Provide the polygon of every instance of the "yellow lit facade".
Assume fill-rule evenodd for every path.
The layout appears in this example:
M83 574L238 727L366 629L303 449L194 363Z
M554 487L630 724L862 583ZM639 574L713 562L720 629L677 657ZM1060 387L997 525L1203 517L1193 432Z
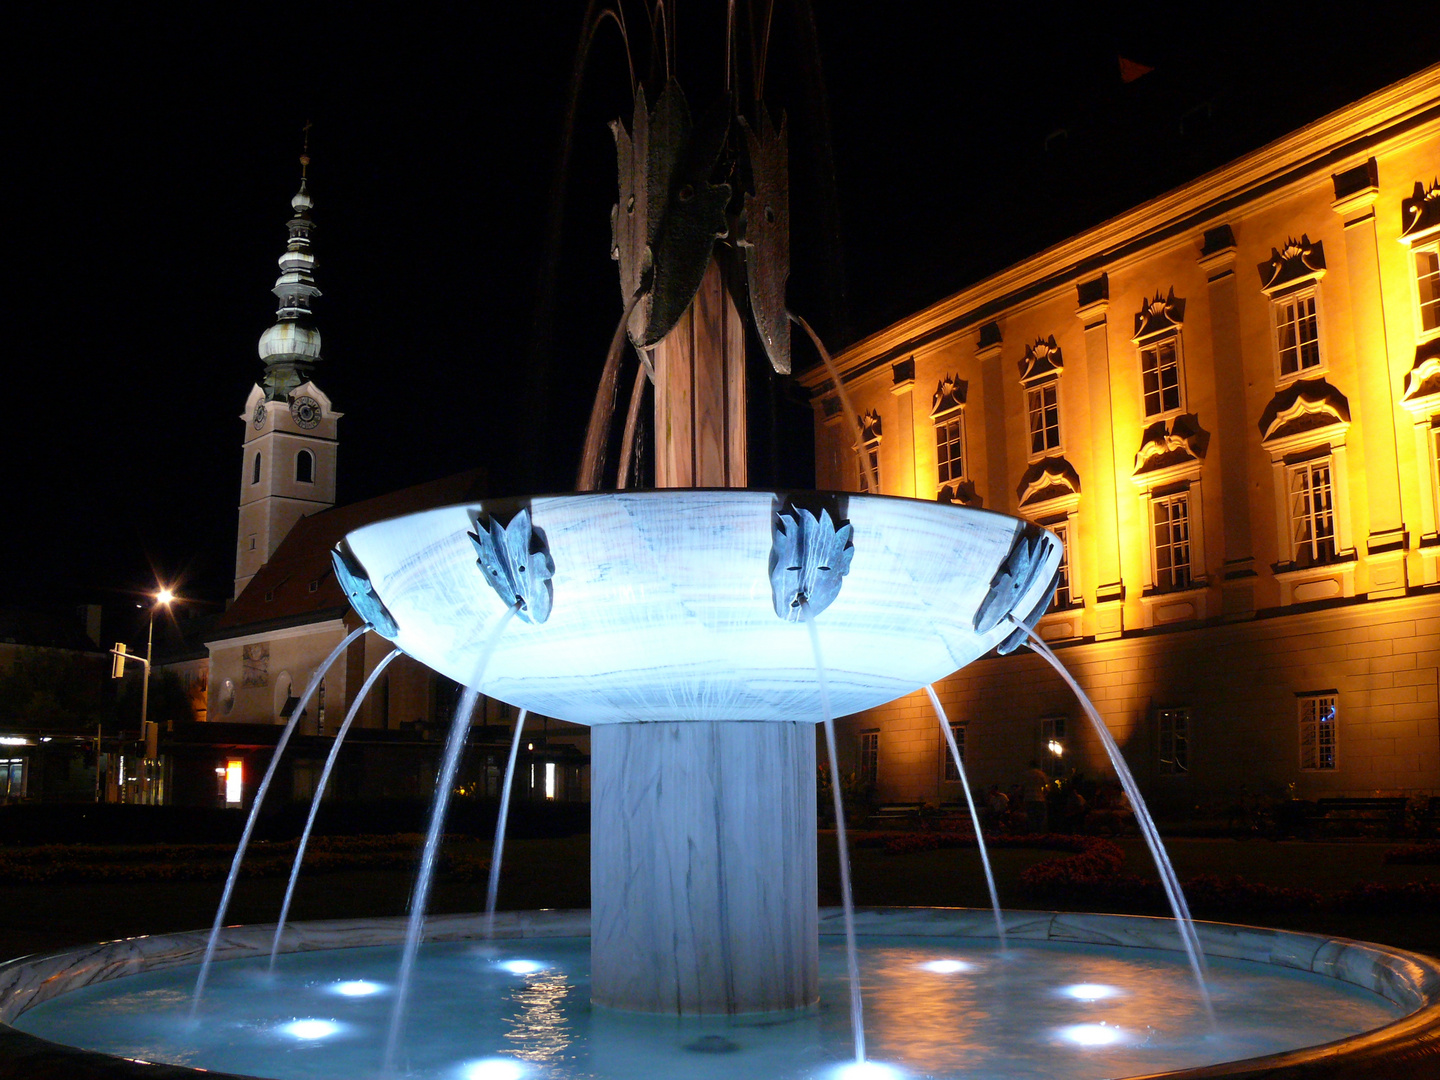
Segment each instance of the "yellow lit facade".
M862 491L860 453L878 466L881 492L952 500L1029 518L1061 533L1068 551L1059 597L1038 627L1092 696L1154 801L1172 808L1223 804L1241 791L1315 796L1440 793L1440 238L1440 65L1387 88L1207 175L988 278L855 344L835 359L861 422L853 432L823 370L808 375L815 406L819 487ZM1103 773L1103 754L1072 698L1039 658L1024 652L980 661L936 687L961 736L974 782L1009 786L1034 758L1056 772ZM847 762L883 801L948 801L960 795L943 762L943 740L927 700L922 693L846 721Z

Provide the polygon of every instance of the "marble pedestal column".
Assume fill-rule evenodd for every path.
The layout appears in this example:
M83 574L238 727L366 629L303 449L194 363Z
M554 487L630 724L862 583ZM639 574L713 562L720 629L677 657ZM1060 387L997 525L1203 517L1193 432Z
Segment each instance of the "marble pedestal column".
M813 723L767 722L652 722L595 725L591 732L592 1002L607 1007L682 1015L728 1014L802 1008L818 1000L818 941L816 875L816 743Z

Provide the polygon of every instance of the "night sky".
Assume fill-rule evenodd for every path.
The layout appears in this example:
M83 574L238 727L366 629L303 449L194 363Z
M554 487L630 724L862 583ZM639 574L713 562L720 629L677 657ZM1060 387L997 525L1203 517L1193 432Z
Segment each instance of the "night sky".
M223 602L232 587L244 396L262 373L255 342L274 317L273 285L297 176L302 124L309 118L324 360L316 379L342 412L338 487L342 503L483 464L498 491L568 490L605 346L621 308L608 246L615 159L607 121L630 111L624 54L612 23L598 31L579 97L550 305L540 292L567 95L585 4L535 0L504 6L350 8L346 5L38 5L8 25L5 394L0 603L120 601L164 578L196 598ZM1131 9L1007 4L980 18L959 3L814 4L778 0L766 98L791 114L793 251L790 303L838 345L1440 58L1436 39L1417 33L1412 3L1325 22L1315 4L1187 18L1163 4ZM724 63L719 2L680 2L676 21L678 74L694 106L715 99ZM643 6L626 8L640 72L649 70ZM1123 84L1119 56L1155 67L1151 75Z

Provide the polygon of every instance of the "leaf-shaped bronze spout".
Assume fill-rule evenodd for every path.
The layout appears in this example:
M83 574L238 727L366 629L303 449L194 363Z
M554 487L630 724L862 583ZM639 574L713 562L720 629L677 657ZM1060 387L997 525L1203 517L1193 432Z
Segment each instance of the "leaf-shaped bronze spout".
M337 579L352 607L361 618L370 625L375 632L392 641L398 635L398 624L378 596L364 568L343 543L332 550L332 561Z
M520 618L533 624L543 624L548 618L552 607L554 563L545 545L543 534L533 529L528 509L521 509L505 527L496 520L483 515L476 518L476 532L468 534L477 551L477 564L507 607L514 608Z
M776 513L772 522L772 548L769 567L774 610L781 619L793 622L801 621L807 608L812 616L825 610L838 595L843 578L849 571L854 551L852 542L853 528L848 522L836 527L825 509L818 519L809 511L788 503L785 509Z

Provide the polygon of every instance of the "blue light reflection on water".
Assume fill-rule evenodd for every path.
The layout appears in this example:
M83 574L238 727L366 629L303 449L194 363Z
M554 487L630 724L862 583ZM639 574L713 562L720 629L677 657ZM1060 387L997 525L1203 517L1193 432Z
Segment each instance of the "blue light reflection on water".
M1258 965L1215 961L1215 1002L1227 1032L1223 1040L1207 1034L1200 1011L1173 989L1187 974L1174 955L1140 949L1095 952L1059 945L1013 947L1007 958L971 940L890 938L861 950L874 1076L1027 1080L1060 1074L1082 1080L1159 1071L1323 1042L1385 1023L1400 1011L1378 997L1309 975L1281 975ZM408 1078L434 1080L669 1080L730 1080L741 1075L793 1080L861 1080L836 1071L852 1066L843 951L831 938L822 945L822 1004L809 1012L690 1021L590 1009L588 939L528 939L524 944L497 942L493 955L465 943L426 945L419 965L414 1028L398 1062ZM273 977L264 974L265 957L217 964L198 1025L186 1023L188 977L184 968L90 986L21 1015L16 1026L45 1038L137 1058L281 1078L378 1080L397 949L365 948L284 955ZM364 984L375 992L346 994L339 988ZM293 1030L296 1021L334 1025Z

